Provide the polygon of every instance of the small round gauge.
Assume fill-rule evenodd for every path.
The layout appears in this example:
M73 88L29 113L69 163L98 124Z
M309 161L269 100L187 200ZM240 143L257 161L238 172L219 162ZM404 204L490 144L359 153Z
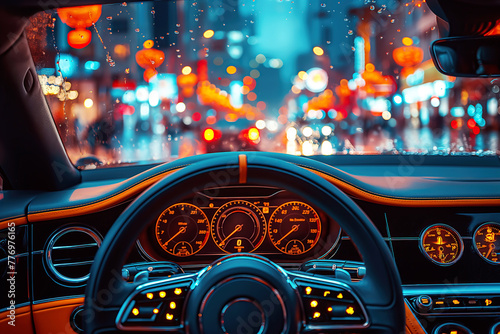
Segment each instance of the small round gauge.
M461 257L463 249L463 242L458 232L448 225L440 224L429 226L422 234L420 240L420 247L424 254L434 263L445 266L454 264Z
M274 211L269 221L269 236L274 246L283 253L290 255L299 255L312 249L317 243L321 234L321 222L318 214L311 206L305 203L297 201L293 201L282 204Z
M499 258L500 248L500 224L496 223L485 223L476 230L474 234L474 247L481 257L487 261L496 264L500 264Z
M266 221L264 216L260 209L248 201L240 200L235 200L226 203L219 208L215 214L212 221L211 232L213 240L220 249L227 253L248 252L252 252L259 247L265 238L266 228Z
M160 247L168 253L175 256L184 257L195 254L203 248L208 240L209 234L209 222L204 212L196 206L186 203L177 203L166 209L160 216L157 221L155 228L156 238Z

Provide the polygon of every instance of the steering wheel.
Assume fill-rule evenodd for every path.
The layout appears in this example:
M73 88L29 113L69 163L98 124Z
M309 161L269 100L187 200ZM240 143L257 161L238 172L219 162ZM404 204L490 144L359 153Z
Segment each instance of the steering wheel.
M390 333L404 333L405 319L401 283L395 264L383 239L373 223L349 197L321 177L296 165L255 152L242 154L236 152L215 158L207 158L184 168L164 178L137 197L118 218L107 234L95 258L86 290L83 318L85 333L148 332L161 331L200 334L205 333L303 333L336 331ZM162 279L130 283L123 280L121 271L129 252L144 227L144 222L154 221L165 208L202 189L235 185L244 183L269 185L286 189L311 202L335 220L349 235L362 255L366 268L366 275L361 281L353 282L322 276L286 270L264 257L252 254L232 254L221 258L199 272L179 274Z

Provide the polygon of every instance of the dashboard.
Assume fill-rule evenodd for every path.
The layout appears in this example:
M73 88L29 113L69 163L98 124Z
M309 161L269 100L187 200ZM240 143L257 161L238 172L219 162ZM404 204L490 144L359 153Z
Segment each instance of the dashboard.
M419 327L430 334L442 329L452 331L460 327L449 327L449 323L457 323L474 333L487 333L500 322L500 208L500 183L499 166L483 167L422 165L412 166L411 175L402 174L400 164L376 164L377 157L370 157L371 167L361 164L340 165L318 159L297 160L297 164L314 171L349 195L369 218L385 240L396 264L402 281L405 300ZM312 203L319 199L302 198L289 191L263 184L207 188L195 191L173 205L165 205L154 219L142 222L144 228L134 247L130 250L126 265L132 276L145 268L154 272L164 270L167 263L174 263L186 273L197 271L224 255L241 252L263 255L291 271L305 271L319 275L333 275L332 267L345 270L353 280L362 279L363 261L348 234L340 228L339 224ZM109 174L99 177L103 171L89 172L81 185L70 189L44 193L4 193L0 202L3 227L0 236L0 249L5 256L0 259L0 289L7 292L8 223L15 222L17 289L16 299L18 306L40 308L67 300L72 302L70 314L85 292L85 284L93 258L112 225L136 197L154 183L193 161L188 160L140 169L130 169L130 174L117 179L109 178ZM9 301L6 293L0 296L0 310L6 312ZM466 176L472 168L478 174L472 179ZM295 157L285 157L294 163Z
M153 261L164 260L174 261L182 265L207 264L224 255L232 253L253 253L265 256L277 262L286 263L300 263L306 260L320 258L327 258L334 254L340 242L341 230L338 224L320 210L286 190L271 187L247 185L221 188L210 188L199 191L182 201L165 208L156 221L150 222L138 241L138 248L146 258Z

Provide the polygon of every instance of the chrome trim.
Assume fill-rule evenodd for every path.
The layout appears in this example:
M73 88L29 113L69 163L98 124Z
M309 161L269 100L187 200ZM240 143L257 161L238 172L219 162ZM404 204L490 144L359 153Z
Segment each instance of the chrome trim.
M351 325L347 324L337 325L313 325L307 324L305 328L306 331L311 330L324 330L339 329L343 330L348 329L362 329L370 327L370 320L363 304L360 299L357 295L348 284L334 280L324 278L320 277L314 277L306 275L299 273L290 273L290 276L294 277L294 283L297 277L299 281L304 280L306 284L309 283L313 284L316 282L320 282L318 284L339 286L347 291L352 295L359 305L364 316L366 320L362 325L355 324Z
M461 235L454 228L449 225L441 223L436 223L429 226L422 231L419 238L419 248L421 252L425 257L426 258L433 263L439 266L446 267L450 266L456 263L460 259L463 254L464 248L463 239ZM455 233L458 238L458 239L460 246L460 250L458 256L452 261L448 263L441 263L429 257L429 255L428 255L423 247L423 237L428 230L437 226L442 226L450 230L451 230L451 232Z
M26 302L22 303L16 304L16 310L21 307L29 306L30 304L29 302ZM7 308L9 307L5 307L5 308L0 309L0 313L6 312L7 311L11 311ZM31 310L30 311L31 313Z
M461 324L448 322L440 325L431 333L435 334L439 334L443 332L440 331L446 326L450 326L449 325L457 327L460 329L468 331L468 333L466 334L473 334L471 330L467 327Z
M81 226L70 226L60 230L51 236L51 237L46 245L44 253L44 260L50 272L58 279L66 283L76 284L85 282L89 277L90 274L77 278L71 278L61 274L56 269L56 267L75 266L80 265L84 265L92 263L93 261L88 261L68 263L54 264L52 260L52 251L59 248L56 247L62 247L61 249L74 248L81 245L75 245L75 247L69 246L55 246L56 242L63 236L68 233L73 232L79 232L84 233L91 237L96 243L98 248L100 247L102 242L102 238L95 232L89 228ZM88 245L87 243L82 245Z
M33 305L43 304L44 303L56 301L72 299L79 298L83 298L86 296L82 294L80 295L71 295L59 297L49 298L33 301Z
M500 294L500 283L480 283L482 284L472 283L469 284L463 283L458 284L454 283L448 284L427 284L403 285L403 293L404 297L425 294L442 294L443 296L448 295L464 295L487 294Z
M97 246L100 246L96 243L92 243L90 244L73 245L65 246L54 246L53 249L64 249L85 248L89 248Z
M483 256L478 249L475 240L476 234L480 228L481 228L487 225L496 225L496 227L500 229L500 224L496 222L486 222L477 227L473 234L472 239L472 243L473 247L476 252L482 259L491 264L495 265L499 265L500 263L500 262L495 262L488 259Z
M159 259L153 258L150 254L145 251L140 242L139 237L136 242L136 244L138 248L140 254L146 261L151 262L162 261Z
M83 265L92 264L93 262L93 260L88 260L90 261L75 262L61 263L57 264L53 264L54 267L67 267Z

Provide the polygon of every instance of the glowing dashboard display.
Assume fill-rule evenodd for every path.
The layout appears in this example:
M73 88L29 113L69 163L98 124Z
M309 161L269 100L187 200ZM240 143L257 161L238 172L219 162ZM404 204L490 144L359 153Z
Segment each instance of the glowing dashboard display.
M139 250L148 259L153 261L168 260L180 261L185 264L192 263L204 263L228 253L255 253L286 262L292 262L332 255L336 250L340 242L341 229L337 223L321 211L284 190L273 188L245 186L239 188L218 190L218 197L212 197L201 192L185 198L182 202L167 206L154 222L141 235L138 241ZM247 196L238 196L241 191L249 192Z

